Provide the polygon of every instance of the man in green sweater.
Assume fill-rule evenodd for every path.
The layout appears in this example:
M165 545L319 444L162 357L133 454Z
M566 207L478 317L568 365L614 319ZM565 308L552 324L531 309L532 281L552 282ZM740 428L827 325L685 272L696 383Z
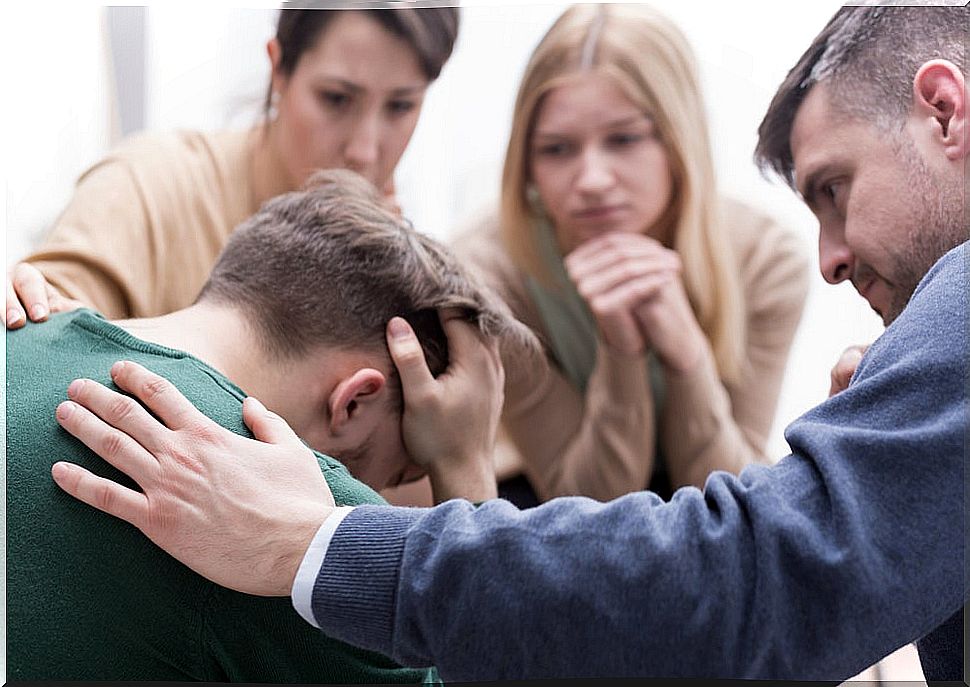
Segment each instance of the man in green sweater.
M254 597L218 587L170 558L127 524L89 508L60 491L50 479L50 465L66 458L113 480L126 480L57 425L51 412L63 399L70 380L85 376L107 383L104 373L118 359L135 360L171 379L208 417L244 436L243 403L248 393L259 396L314 449L339 457L342 463L318 453L320 474L295 473L293 479L326 481L339 506L382 502L377 490L430 472L438 501L460 495L477 501L494 496L494 486L477 457L448 456L449 460L418 465L403 448L409 428L401 426L402 391L385 344L385 326L396 316L404 316L418 336L433 370L439 372L465 350L488 351L487 359L468 361L484 367L499 365L496 348L468 347L469 337L522 336L514 320L472 282L446 251L380 206L374 190L350 172L327 172L307 190L273 200L235 231L195 305L163 317L110 323L89 309L58 315L48 323L7 332L7 678L13 680L182 680L327 683L425 682L436 678L433 670L404 670L386 658L329 639L304 622L287 600ZM438 310L457 307L464 317L440 323ZM252 426L254 436L269 438L276 428ZM287 465L267 465L267 471L287 471ZM145 412L132 399L129 412Z

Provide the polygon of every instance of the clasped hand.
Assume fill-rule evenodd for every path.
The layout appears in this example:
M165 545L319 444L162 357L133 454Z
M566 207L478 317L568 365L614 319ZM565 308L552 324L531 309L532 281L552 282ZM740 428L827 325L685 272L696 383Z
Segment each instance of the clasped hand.
M620 232L611 232L585 242L565 258L566 272L591 310L606 344L620 354L635 357L652 348L666 367L681 371L689 370L699 356L703 333L693 313L681 277L682 265L679 255L649 236Z

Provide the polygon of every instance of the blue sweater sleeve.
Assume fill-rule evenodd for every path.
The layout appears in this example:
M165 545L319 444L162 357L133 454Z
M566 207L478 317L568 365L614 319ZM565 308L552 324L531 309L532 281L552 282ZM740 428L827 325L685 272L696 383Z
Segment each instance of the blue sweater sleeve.
M924 279L908 307L869 350L849 388L801 417L785 433L793 453L772 467L752 466L738 477L715 472L702 490L681 488L668 503L645 491L602 504L583 498L562 498L524 512L499 499L476 508L455 500L427 510L359 506L338 529L314 589L314 609L323 631L412 665L435 664L445 680L599 676L702 676L841 680L850 677L898 647L930 632L962 607L968 595L964 567L964 469L967 420L968 244L943 257Z

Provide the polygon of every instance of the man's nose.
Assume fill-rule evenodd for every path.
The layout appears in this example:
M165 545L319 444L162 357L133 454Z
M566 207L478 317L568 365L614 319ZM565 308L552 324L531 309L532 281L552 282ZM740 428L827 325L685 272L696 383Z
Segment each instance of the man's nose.
M855 269L855 258L851 250L844 240L844 233L840 231L831 231L822 226L819 237L819 259L820 269L823 277L828 283L837 284L852 277Z

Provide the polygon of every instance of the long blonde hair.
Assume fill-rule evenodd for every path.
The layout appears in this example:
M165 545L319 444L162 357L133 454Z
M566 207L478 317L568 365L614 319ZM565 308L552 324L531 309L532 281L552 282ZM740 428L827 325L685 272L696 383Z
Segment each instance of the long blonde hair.
M535 239L536 210L529 198L529 145L537 114L544 96L578 72L592 71L614 80L634 104L653 116L660 138L666 147L674 183L671 203L657 222L659 227L672 229L673 247L682 259L684 284L693 310L712 347L719 374L724 381L737 381L745 361L745 312L739 277L730 243L723 238L707 124L693 54L683 34L669 19L645 5L573 5L554 23L535 50L525 70L515 104L512 127L503 172L501 205L502 237L511 258L523 271L544 282L548 282Z

